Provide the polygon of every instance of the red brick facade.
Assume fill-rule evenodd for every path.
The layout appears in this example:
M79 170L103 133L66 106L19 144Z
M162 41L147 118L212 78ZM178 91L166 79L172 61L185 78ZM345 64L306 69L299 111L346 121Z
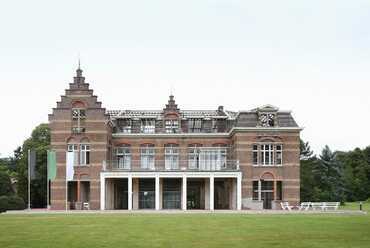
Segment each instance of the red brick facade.
M289 112L282 112L270 106L245 112L227 112L221 107L212 112L182 112L175 103L173 95L164 109L153 114L145 112L146 117L136 113L107 112L102 106L82 75L82 70L78 69L76 76L49 117L49 123L51 131L51 148L56 151L57 163L57 177L51 184L51 208L59 210L72 207L66 200L66 153L68 144L88 144L90 149L88 165L74 167L74 175L73 182L77 191L76 202L81 201L81 191L87 190L90 209L101 209L101 174L107 162L115 159L115 148L125 145L130 147L131 170L140 169L141 150L142 144L152 144L155 150L154 157L155 161L165 161L165 144L173 144L178 147L180 168L186 168L189 158L189 148L194 144L204 147L227 146L227 160L237 161L238 169L242 175L241 191L242 201L242 208L261 208L263 197L272 197L272 208L278 208L276 203L281 200L299 203L300 187L299 138L301 128L296 125ZM270 144L275 148L282 146L282 160L281 165L253 165L253 147L258 147L258 161L269 159L276 161L281 157L275 149L270 155L262 155L263 144ZM143 119L156 114L154 118L155 131L151 133L142 133L137 126ZM258 185L252 181L259 181L263 185L268 181L273 181L265 185L273 185L271 192L265 192L257 199L253 199L253 185ZM191 118L202 121L202 130L198 132L188 133ZM272 113L271 123L266 126L264 120L259 116L265 112ZM123 132L119 120L130 121L130 132ZM84 118L73 118L72 109L83 109ZM165 170L163 163L156 163L155 171ZM178 125L178 129L174 126L172 131L167 125ZM175 122L166 122L173 119Z

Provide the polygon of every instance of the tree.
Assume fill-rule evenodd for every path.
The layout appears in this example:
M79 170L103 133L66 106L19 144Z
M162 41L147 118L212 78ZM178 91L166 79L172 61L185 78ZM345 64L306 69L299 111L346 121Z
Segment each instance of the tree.
M365 200L370 197L370 167L369 158L370 148L368 147L363 150L357 148L352 151L348 152L343 152L338 155L338 158L344 166L344 175L345 193L345 197L347 201L354 201Z
M31 202L33 207L44 207L46 204L46 190L47 182L46 178L47 162L47 151L49 147L50 143L50 131L47 124L41 124L32 131L31 137L24 141L23 146L18 148L14 151L14 155L16 162L16 168L18 184L17 183L18 195L26 202L28 202L28 150L33 148L36 152L36 179L32 180L31 185Z
M1 158L3 159L0 159L0 196L9 196L14 194L14 193L11 182L11 177L10 175L11 173L9 169L10 168L9 163L10 159L5 158Z
M305 141L300 140L300 180L301 184L300 195L301 201L313 201L314 199L315 192L314 191L315 183L313 175L313 170L317 164L317 160L316 156L313 155L313 151L312 151L308 142L303 142Z
M343 172L343 168L342 163L339 162L336 157L336 153L332 152L328 146L326 145L322 151L321 155L319 156L319 160L317 165L313 171L314 175L315 182L319 187L321 191L317 197L320 198L320 201L344 201L344 189Z
M14 194L11 183L11 180L9 175L5 170L1 169L0 170L0 196L9 196L13 194Z

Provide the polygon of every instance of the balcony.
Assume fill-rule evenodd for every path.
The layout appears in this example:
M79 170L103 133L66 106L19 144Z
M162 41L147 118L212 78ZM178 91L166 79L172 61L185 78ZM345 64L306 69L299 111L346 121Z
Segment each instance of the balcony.
M206 160L202 161L184 160L171 161L161 160L144 161L140 160L125 160L127 161L119 160L109 160L107 161L103 161L103 171L125 171L142 172L146 171L150 172L155 171L186 171L193 172L200 171L198 172L217 171L239 171L239 160L226 160L222 161L218 160Z

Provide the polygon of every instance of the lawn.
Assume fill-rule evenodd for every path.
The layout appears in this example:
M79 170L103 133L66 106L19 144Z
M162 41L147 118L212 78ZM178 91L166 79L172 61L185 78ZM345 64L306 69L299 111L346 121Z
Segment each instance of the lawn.
M340 205L340 209L349 210L359 210L359 202L346 202L345 205L341 206ZM365 201L363 202L362 203L362 208L365 212L366 211L370 212L370 201Z
M45 247L62 248L87 247L197 247L289 247L370 247L370 215L253 215L231 214L73 214L69 215L59 214L35 214L33 215L0 215L0 248L15 247L40 248Z

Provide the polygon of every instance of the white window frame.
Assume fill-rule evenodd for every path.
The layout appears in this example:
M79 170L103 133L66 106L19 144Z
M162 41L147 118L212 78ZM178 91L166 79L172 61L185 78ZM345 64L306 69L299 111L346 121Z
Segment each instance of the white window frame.
M188 168L191 169L199 169L199 162L200 150L201 146L199 145L190 145L192 146L188 146Z
M79 164L82 166L86 166L90 164L90 145L88 144L80 144L80 159Z
M130 169L131 167L131 147L127 145L125 146L123 146L115 148L115 155L117 159L117 167L120 169Z
M169 119L165 120L165 129L166 133L178 133L179 131L179 120L175 119Z
M267 143L260 145L260 149L261 159L260 157L261 165L264 166L270 166L274 165L274 148L273 144Z
M253 144L252 147L252 165L255 166L282 166L283 164L283 145L278 143L260 143L258 144ZM254 160L256 154L257 156L257 164ZM257 145L257 150L256 148Z
M283 145L281 144L276 144L275 149L276 156L275 157L276 160L275 163L277 166L282 166L283 164ZM279 155L280 157L280 162L279 159Z
M155 133L155 119L141 119L141 132L144 133Z
M202 170L211 170L211 171L223 169L227 167L227 147L223 146L216 146L212 147L200 148L199 159L199 168Z
M152 145L142 145L140 149L140 154L141 160L140 158L141 168L144 169L149 169L154 170L155 168L155 147Z
M179 146L175 144L169 144L165 145L165 169L168 170L174 170L179 169Z
M80 133L85 132L85 128L83 127L81 127L81 120L86 119L86 109L84 108L72 108L72 120L77 120L77 127L73 126L72 128L72 132L75 133Z

